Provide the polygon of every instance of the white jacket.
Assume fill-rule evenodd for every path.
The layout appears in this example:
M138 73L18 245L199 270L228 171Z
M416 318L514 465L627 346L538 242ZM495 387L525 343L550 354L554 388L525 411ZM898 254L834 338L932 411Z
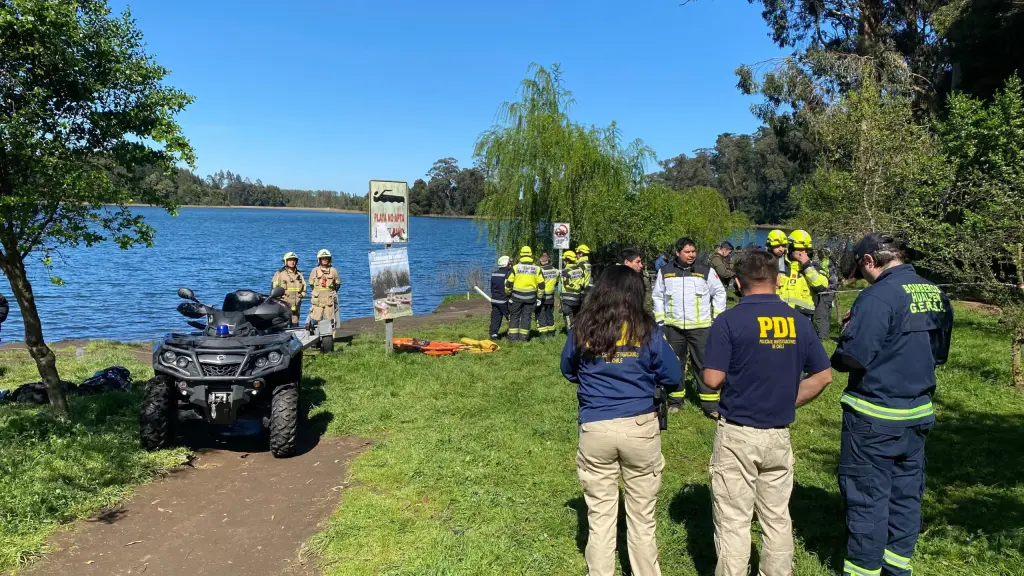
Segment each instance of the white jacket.
M706 265L698 263L688 266L681 264L676 258L659 270L652 292L654 313L657 322L680 329L710 328L713 319L726 310L726 292L715 270Z

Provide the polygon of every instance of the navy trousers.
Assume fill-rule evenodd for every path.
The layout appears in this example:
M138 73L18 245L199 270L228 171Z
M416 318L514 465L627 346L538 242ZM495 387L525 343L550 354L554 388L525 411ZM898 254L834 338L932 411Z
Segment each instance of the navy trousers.
M489 334L491 339L496 339L498 337L502 320L509 321L509 306L507 302L498 304L492 303Z
M911 576L910 563L922 524L921 502L925 487L925 439L933 424L904 427L880 425L846 408L843 418L841 447L838 477L840 491L846 502L847 554L843 574L857 576Z

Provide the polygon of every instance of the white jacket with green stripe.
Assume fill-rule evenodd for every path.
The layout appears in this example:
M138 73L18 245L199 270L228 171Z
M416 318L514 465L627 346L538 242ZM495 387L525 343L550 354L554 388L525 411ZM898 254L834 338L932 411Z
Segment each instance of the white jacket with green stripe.
M693 329L710 327L715 317L726 310L726 291L714 269L700 263L685 266L676 258L659 270L652 292L655 319L660 323L680 329Z

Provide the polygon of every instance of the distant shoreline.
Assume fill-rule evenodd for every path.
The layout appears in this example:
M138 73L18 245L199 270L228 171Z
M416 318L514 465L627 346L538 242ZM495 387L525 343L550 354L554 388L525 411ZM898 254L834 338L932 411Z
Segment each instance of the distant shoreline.
M279 207L275 206L207 205L183 205L178 207L180 209L201 209L205 208L216 209L246 209L300 211L329 212L355 214L367 214L367 212L363 211L329 208L286 206ZM425 214L411 217L421 217L455 219L475 219L475 216L467 215L445 215ZM143 204L133 203L125 205L128 207L159 207L151 204Z

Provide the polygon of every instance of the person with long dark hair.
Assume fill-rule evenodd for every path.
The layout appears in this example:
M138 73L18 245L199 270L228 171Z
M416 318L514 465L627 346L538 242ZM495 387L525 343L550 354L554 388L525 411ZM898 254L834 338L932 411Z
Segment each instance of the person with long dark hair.
M576 461L578 478L583 486L588 511L589 535L585 554L590 576L610 576L614 574L618 501L618 478L621 472L625 489L629 559L635 576L660 576L654 516L664 463L661 451L660 429L655 402L656 385L671 390L678 388L682 373L679 360L651 315L644 309L644 285L641 275L626 266L613 266L603 273L573 324L561 357L561 371L568 380L578 385L579 419L579 444Z

